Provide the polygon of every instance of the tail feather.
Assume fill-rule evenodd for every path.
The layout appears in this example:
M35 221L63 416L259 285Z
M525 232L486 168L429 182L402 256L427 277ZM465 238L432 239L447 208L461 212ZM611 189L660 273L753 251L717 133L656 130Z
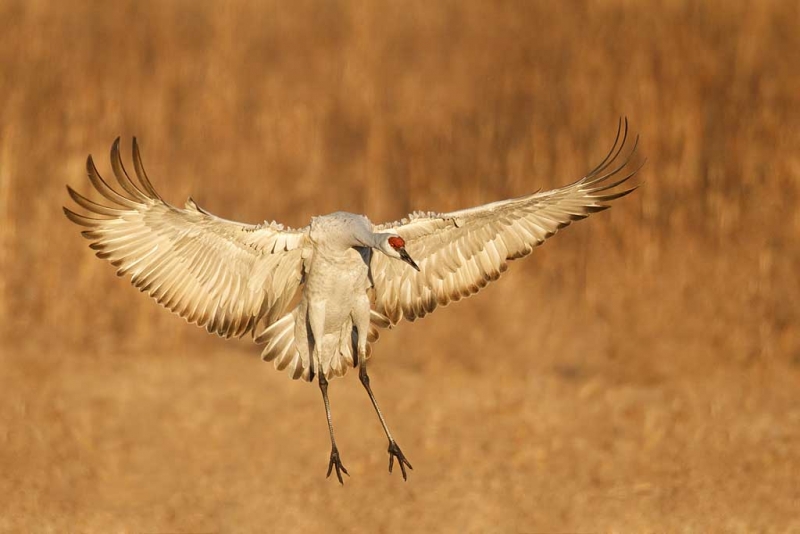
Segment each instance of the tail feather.
M272 361L276 369L285 370L294 379L302 378L307 381L311 380L310 363L307 356L303 356L308 351L301 351L295 333L295 326L299 313L298 307L273 323L254 338L257 344L266 344L261 355L263 361ZM328 379L346 374L348 367L355 367L356 361L353 356L357 350L355 341L357 337L353 326L349 325L342 333L330 336L323 341L322 349L331 351L334 355L322 371ZM383 315L373 310L370 316L370 326L368 331L366 357L371 358L372 346L379 338L379 328L389 327L389 320ZM352 333L348 336L346 330Z

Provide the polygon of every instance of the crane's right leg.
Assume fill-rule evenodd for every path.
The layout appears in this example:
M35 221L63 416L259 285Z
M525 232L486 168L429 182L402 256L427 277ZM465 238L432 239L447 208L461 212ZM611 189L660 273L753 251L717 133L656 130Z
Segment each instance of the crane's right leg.
M327 473L325 477L330 477L332 471L335 467L337 477L340 483L343 484L342 472L349 476L349 474L341 462L337 446L335 440L332 422L332 418L327 391L328 386L328 382L323 372L319 372L318 377L319 386L322 392L326 413L332 447Z
M331 442L332 447L326 477L330 477L332 470L335 469L338 480L343 486L342 472L349 476L349 474L341 461L335 440L330 405L328 395L328 381L325 375L325 371L321 363L320 353L324 337L325 305L323 303L318 305L310 304L308 308L308 321L311 331L311 335L314 341L311 355L317 376L320 389L322 393Z

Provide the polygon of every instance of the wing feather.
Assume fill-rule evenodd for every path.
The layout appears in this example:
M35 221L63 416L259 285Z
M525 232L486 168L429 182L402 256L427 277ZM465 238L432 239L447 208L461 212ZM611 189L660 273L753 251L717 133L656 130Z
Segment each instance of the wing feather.
M408 252L421 268L418 272L382 254L373 254L371 265L374 283L374 309L395 324L402 318L412 321L431 312L436 308L476 293L507 270L509 261L526 256L559 230L578 220L610 207L607 203L629 194L639 186L619 190L640 168L624 173L638 145L638 136L626 158L620 158L628 137L627 120L621 120L613 146L601 162L583 178L562 188L444 214L414 212L403 221L377 226L374 231L398 233L405 241Z
M241 336L253 330L262 319L268 325L282 316L301 282L302 252L307 236L306 230L287 229L275 222L258 225L242 224L217 217L203 210L190 199L183 210L165 202L155 190L145 172L138 143L133 139L134 181L123 165L117 137L111 148L111 166L120 190L113 189L100 175L91 157L87 158L87 174L91 183L108 203L97 203L67 186L69 195L77 205L90 213L84 216L64 207L65 214L73 222L88 229L81 233L91 241L90 248L117 268L117 275L130 275L133 285L188 321L224 337Z

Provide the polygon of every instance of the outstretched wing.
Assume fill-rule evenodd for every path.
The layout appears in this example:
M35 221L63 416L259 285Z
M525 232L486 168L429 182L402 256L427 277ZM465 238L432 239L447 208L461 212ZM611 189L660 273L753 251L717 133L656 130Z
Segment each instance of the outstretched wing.
M263 319L268 326L282 316L301 283L303 246L307 240L305 231L286 229L275 223L251 225L224 220L203 210L190 199L183 210L164 201L154 189L145 172L135 137L133 143L133 160L138 184L130 178L121 162L118 138L111 148L111 164L121 190L117 192L100 176L90 156L87 161L88 178L107 202L99 204L81 195L68 186L68 193L78 205L91 212L92 216L80 215L64 207L64 213L72 221L88 229L81 233L92 242L90 247L116 267L118 276L130 274L132 284L187 320L223 337L241 336L250 331Z
M375 310L384 315L395 325L402 318L412 321L448 303L474 294L507 269L509 261L525 256L564 226L610 207L605 203L629 194L639 186L617 189L639 170L625 171L638 143L638 136L630 153L620 164L615 166L627 139L627 119L619 127L614 144L605 159L582 179L561 188L454 212L441 214L414 213L402 221L376 227L375 232L395 232L405 240L407 251L420 268L419 272L383 254L373 254L371 268L374 286Z

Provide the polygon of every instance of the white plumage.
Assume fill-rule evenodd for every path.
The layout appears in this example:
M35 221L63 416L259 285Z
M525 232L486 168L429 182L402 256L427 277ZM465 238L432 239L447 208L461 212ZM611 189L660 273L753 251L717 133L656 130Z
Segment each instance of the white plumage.
M365 216L341 212L313 218L309 226L295 231L274 222L252 225L229 221L208 213L189 199L182 210L163 201L147 178L135 138L132 145L136 183L121 164L118 138L111 149L111 162L120 192L102 180L90 156L86 165L90 181L108 202L99 205L68 187L71 198L93 215L80 215L64 207L68 219L87 228L83 233L98 256L117 266L117 275L130 275L132 284L187 320L225 338L252 333L256 342L265 344L262 357L297 378L309 381L318 376L325 403L332 443L328 474L334 466L340 481L343 469L335 443L327 395L328 379L344 375L348 367L356 366L389 438L390 469L396 457L405 479L408 463L391 436L369 386L365 364L379 330L405 319L412 321L452 302L475 293L506 270L509 261L526 255L565 225L608 207L607 202L631 193L635 188L617 189L637 171L623 173L631 157L614 167L627 138L627 120L617 131L617 139L605 159L582 179L564 187L450 213L415 213L398 222L374 226ZM297 290L302 288L299 301L291 310Z

